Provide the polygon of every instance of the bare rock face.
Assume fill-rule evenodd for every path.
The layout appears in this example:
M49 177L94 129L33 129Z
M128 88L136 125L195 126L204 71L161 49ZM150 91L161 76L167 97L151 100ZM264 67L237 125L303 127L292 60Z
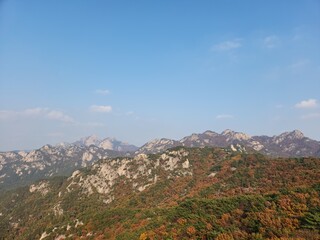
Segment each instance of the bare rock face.
M123 152L133 152L135 151L139 148L135 146L118 140L114 138L107 138L100 140L96 135L92 135L81 139L80 140L73 143L73 145L83 146L87 146L87 147L92 145L96 146L105 150L109 150Z
M226 138L227 141L240 140L249 140L251 137L248 135L244 133L236 132L233 131L229 129L226 130L221 133L221 135L226 136L227 140Z
M48 194L50 190L49 185L50 184L46 181L43 181L37 184L32 184L29 188L29 192L33 193L34 192L38 192L44 196Z
M71 192L75 188L81 187L83 194L90 195L96 192L104 196L104 202L107 204L112 202L115 198L115 190L117 183L121 182L130 185L132 191L140 192L153 185L162 178L174 178L178 176L192 176L193 172L188 157L189 153L184 148L176 151L167 151L162 154L156 159L150 159L148 155L142 154L137 155L133 158L115 159L109 159L92 166L92 174L86 175L79 171L75 171L68 180L67 192Z
M93 136L87 136L89 137L81 138L78 142L77 140L76 144L81 145L87 146L94 145L96 146L97 145L102 141L95 135L91 135Z
M134 153L137 154L146 153L144 154L152 153L158 153L166 150L167 149L180 145L179 142L178 142L174 140L162 138L163 139L156 139L149 142L144 145L138 150Z

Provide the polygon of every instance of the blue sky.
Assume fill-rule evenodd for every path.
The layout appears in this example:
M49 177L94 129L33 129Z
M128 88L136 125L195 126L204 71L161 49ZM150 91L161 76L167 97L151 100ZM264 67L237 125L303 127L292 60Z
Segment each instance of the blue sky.
M93 134L103 137L113 137L138 145L155 138L165 137L179 139L194 132L202 132L209 129L218 132L228 128L254 135L272 135L296 129L302 130L307 136L320 141L320 1L311 0L279 1L137 1L42 1L2 0L0 4L0 150L25 149L37 148L47 143L53 144L63 141L72 142L81 137Z

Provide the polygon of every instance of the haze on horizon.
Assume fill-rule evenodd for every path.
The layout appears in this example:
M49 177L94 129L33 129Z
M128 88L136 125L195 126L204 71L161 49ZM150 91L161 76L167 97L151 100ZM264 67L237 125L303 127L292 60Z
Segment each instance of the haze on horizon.
M112 137L140 146L151 139L163 137L177 139L207 130L218 132L229 129L253 135L273 135L299 128L308 137L320 140L320 0L276 1L166 1L75 1L5 0L0 3L0 151L38 148L47 143L72 142L82 137L95 134L101 138Z

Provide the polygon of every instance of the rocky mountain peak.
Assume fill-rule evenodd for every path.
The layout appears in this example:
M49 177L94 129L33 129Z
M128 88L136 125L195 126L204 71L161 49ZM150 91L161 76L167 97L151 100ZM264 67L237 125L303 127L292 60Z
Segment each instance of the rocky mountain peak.
M104 149L114 150L113 149L113 143L114 139L107 138L103 140L102 140L99 144L98 146Z
M102 149L106 150L110 150L122 152L132 152L137 151L138 147L120 141L114 138L107 138L100 140L96 135L92 135L87 137L83 138L78 141L74 142L72 145L82 146L86 146L87 147L93 145Z
M227 129L225 130L220 134L227 137L227 141L232 140L249 140L251 137L248 135L244 133L240 132L236 132L229 129Z
M83 138L81 138L80 141L83 145L88 146L93 145L97 145L102 141L97 137L99 136L93 135Z
M298 130L295 130L291 132L290 131L289 136L291 136L292 138L301 139L305 137L303 133L302 132Z
M223 135L227 135L235 133L235 132L230 129L226 129L220 134Z
M150 145L164 144L171 143L173 140L165 138L160 138L162 139L155 139L149 142Z
M301 131L297 130L295 130L291 132L285 132L279 135L280 136L275 136L274 138L276 143L280 143L286 140L300 140L306 137L304 135Z
M208 130L203 133L203 134L211 137L219 135L218 134L218 133Z
M70 143L65 142L61 142L57 144L56 143L55 147L65 148L71 145L70 144Z
M47 144L45 145L39 149L43 151L48 151L53 148L55 147L51 146L53 145Z
M164 138L160 138L162 139L155 139L146 143L146 144L142 146L139 150L135 152L135 154L146 153L157 153L165 150L172 147L179 145L180 144L176 141L171 139Z

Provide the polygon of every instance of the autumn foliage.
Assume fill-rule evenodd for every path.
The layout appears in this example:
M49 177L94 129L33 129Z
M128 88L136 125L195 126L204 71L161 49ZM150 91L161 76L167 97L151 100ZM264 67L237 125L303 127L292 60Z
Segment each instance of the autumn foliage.
M44 231L52 232L51 238L63 234L71 239L107 239L172 240L188 239L211 240L263 240L313 240L320 239L320 158L271 158L258 154L246 154L218 148L190 148L188 158L192 167L192 175L168 177L165 171L157 173L159 181L140 192L132 191L131 185L124 182L119 182L115 190L116 195L115 201L108 205L102 202L100 194L94 194L89 197L81 195L81 191L73 193L62 199L57 197L59 192L64 185L60 183L53 191L51 195L34 197L26 190L21 189L17 192L8 193L0 198L0 211L8 214L0 219L0 239L39 239ZM64 210L64 215L59 217L51 214L52 200L59 202ZM12 221L20 219L17 227L13 228ZM76 222L81 220L83 224L76 226Z

